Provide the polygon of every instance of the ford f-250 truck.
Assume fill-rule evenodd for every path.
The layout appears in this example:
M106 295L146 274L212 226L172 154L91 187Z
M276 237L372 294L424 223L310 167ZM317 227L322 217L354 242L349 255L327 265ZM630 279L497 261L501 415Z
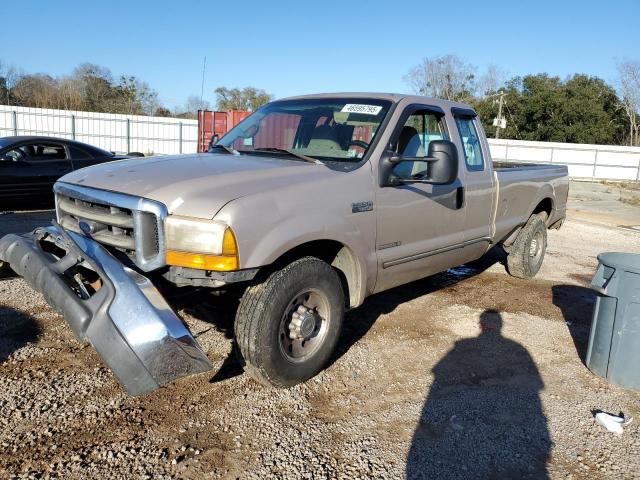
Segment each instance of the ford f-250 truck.
M339 337L345 309L359 307L367 296L477 259L498 243L508 252L508 271L521 279L535 276L544 258L548 229L562 226L569 186L565 166L493 163L483 130L474 110L467 105L417 96L390 94L348 93L304 96L280 100L261 107L209 148L209 153L117 161L66 174L55 186L57 222L24 235L6 235L0 242L0 257L63 314L79 340L90 341L130 394L143 393L182 376L211 369L211 364L190 333L159 292L153 282L221 290L240 287L242 294L235 321L235 339L247 372L262 383L288 387L314 376L330 358Z

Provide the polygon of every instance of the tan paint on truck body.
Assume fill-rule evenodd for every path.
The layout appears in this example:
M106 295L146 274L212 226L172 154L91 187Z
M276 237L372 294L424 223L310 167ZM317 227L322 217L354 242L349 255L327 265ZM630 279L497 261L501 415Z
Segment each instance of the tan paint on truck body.
M285 158L211 153L118 161L77 171L63 177L62 182L149 198L165 204L171 214L226 221L232 228L238 241L241 269L261 267L272 263L292 249L307 242L325 240L340 242L353 262L350 283L352 307L360 305L369 294L396 286L478 258L493 245L503 241L524 224L540 202L549 199L553 208L548 226L564 218L568 185L566 167L536 166L494 169L485 135L476 121L485 160L485 170L472 173L465 168L463 149L451 108L470 108L462 104L423 97L389 94L347 93L316 95L296 98L371 98L392 100L393 105L372 147L359 166L351 171L340 171L321 164L312 164ZM444 111L447 130L459 153L459 178L455 186L414 184L395 187L379 187L380 160L405 109L414 104L436 107ZM452 208L459 187L464 188L464 208ZM372 202L372 210L353 213L353 204Z

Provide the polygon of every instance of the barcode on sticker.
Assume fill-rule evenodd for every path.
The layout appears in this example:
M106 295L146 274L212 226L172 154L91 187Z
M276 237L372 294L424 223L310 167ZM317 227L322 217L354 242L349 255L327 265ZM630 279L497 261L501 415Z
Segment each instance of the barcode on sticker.
M342 108L341 112L348 113L356 113L370 115L376 115L382 110L381 106L374 105L360 104L347 104Z

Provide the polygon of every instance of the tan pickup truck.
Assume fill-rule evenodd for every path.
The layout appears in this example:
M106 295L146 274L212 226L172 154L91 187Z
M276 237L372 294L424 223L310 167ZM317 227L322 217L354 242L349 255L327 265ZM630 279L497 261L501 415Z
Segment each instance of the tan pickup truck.
M508 252L508 271L521 279L535 276L544 258L548 228L559 228L564 220L568 186L566 166L493 163L483 129L474 111L467 105L416 96L391 94L347 93L303 96L276 101L257 110L210 148L209 153L118 161L87 168L66 175L55 186L58 222L27 235L9 235L0 240L0 260L8 263L64 315L79 340L91 342L130 394L143 393L182 376L207 370L212 366L190 332L154 286L159 281L189 288L240 289L242 295L235 322L235 338L247 372L261 382L288 387L314 376L328 361L338 340L345 310L357 307L370 295L477 259L498 243Z

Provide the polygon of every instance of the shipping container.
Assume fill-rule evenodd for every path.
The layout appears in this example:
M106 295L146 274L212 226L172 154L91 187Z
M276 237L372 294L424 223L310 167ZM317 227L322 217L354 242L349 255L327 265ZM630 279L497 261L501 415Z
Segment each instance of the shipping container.
M253 112L246 111L238 111L236 110L224 112L203 110L198 110L198 152L206 152L211 139L215 135L221 137Z

